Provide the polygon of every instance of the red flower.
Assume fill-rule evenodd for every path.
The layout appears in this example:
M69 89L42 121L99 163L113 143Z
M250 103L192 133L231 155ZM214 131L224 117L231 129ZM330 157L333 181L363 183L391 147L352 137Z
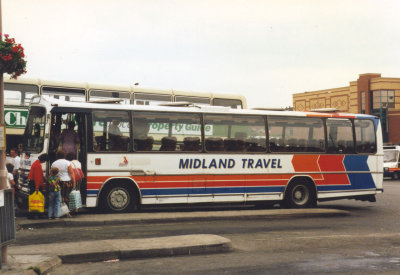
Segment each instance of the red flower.
M16 44L14 38L10 38L8 34L4 34L4 39L5 40L1 39L1 33L0 36L0 62L1 68L0 73L8 73L11 77L16 79L17 77L26 72L26 62L24 59L25 55L24 53L24 49L20 44Z

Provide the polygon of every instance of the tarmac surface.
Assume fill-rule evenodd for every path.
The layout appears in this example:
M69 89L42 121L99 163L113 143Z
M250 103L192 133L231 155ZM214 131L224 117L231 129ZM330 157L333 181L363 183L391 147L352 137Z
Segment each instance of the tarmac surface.
M127 259L158 257L213 253L226 253L232 251L233 247L230 240L221 236L208 234L198 234L194 235L185 235L154 238L98 240L92 241L19 246L9 245L7 263L2 266L1 274L37 274L33 269L40 270L41 274L46 274L62 263L75 263L105 261L111 261ZM16 228L38 228L79 226L120 225L146 223L168 223L185 221L247 219L275 219L338 216L350 215L348 211L334 209L314 208L312 209L284 209L250 210L208 211L184 212L162 212L115 214L79 214L71 218L62 218L58 220L49 220L45 219L31 220L21 217L16 217Z

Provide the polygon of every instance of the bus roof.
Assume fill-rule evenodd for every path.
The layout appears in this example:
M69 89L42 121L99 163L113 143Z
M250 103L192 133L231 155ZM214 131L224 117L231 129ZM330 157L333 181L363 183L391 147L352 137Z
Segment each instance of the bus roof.
M30 84L40 86L44 86L72 88L77 88L89 90L122 91L133 93L158 94L162 94L176 96L200 97L209 98L236 99L241 101L243 105L243 108L247 108L246 98L243 96L238 94L222 93L205 92L187 91L183 91L172 89L165 89L138 87L137 85L125 86L110 85L104 84L83 83L75 82L55 81L38 79L22 78L18 78L18 80L12 79L5 79L4 82L6 83L23 84Z

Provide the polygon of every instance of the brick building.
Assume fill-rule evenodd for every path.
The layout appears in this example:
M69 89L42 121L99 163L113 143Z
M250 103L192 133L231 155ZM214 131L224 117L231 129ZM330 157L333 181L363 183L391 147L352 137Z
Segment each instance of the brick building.
M381 74L371 73L360 74L358 79L354 81L350 81L349 86L322 90L299 93L293 94L293 110L304 111L321 108L335 108L343 112L358 113L363 113L375 115L381 118L384 142L391 143L400 143L400 78L389 78L381 77Z

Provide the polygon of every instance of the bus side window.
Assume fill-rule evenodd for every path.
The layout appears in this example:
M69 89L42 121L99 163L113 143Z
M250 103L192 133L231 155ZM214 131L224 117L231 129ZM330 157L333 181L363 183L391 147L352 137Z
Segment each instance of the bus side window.
M328 153L338 154L342 154L351 153L353 150L354 145L353 144L353 135L352 124L350 120L348 119L328 118L326 122L327 127L328 139Z
M145 111L136 111L133 115L133 131L134 147L135 151L150 151L169 152L192 151L194 148L196 152L201 149L201 135L200 116L199 114L155 112Z
M255 116L249 115L243 116L219 114L204 114L205 142L205 148L207 152L223 152L235 154L246 152L262 152L265 147L266 134L265 129L265 118L262 116Z
M105 111L101 110L97 110L93 112L93 140L94 138L93 149L95 151L126 152L130 150L130 124L129 113L126 111L117 111L111 110Z
M364 120L360 119L356 119L354 120L356 139L356 149L357 153L375 153L376 151L376 139L374 126L373 121L365 119Z

